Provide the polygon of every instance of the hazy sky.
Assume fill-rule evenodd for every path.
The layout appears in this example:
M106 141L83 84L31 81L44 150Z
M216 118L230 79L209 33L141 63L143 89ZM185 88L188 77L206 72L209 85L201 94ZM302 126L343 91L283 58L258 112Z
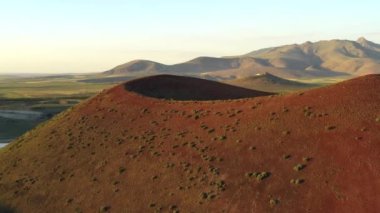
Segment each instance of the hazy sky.
M271 0L232 0L228 1L218 0L193 0L189 1L173 0L6 0L0 0L0 73L32 72L43 73L76 72L95 72L107 70L119 64L135 59L148 59L170 64L185 61L198 56L220 56L242 54L260 48L292 43L302 43L307 40L314 41L334 38L355 40L362 35L370 40L380 43L380 0L374 0Z

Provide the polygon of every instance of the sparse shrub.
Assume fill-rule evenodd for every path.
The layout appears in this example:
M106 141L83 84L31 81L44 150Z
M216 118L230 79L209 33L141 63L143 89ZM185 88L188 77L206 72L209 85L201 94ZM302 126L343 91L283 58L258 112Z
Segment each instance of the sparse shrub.
M208 195L208 193L206 192L202 192L200 195L201 199L207 199Z
M99 208L99 212L101 213L105 212L109 212L111 208L110 206L106 205L107 206L103 206Z
M304 115L307 117L310 117L313 113L311 111L307 111L305 113L304 111Z
M257 175L257 173L255 172L249 172L244 175L247 177L256 177Z
M259 181L264 180L264 179L269 177L270 175L270 173L268 172L263 172L259 173L256 177L256 179Z
M209 200L211 200L215 198L217 196L214 194L209 194L207 198Z
M328 130L332 130L336 129L336 126L329 125L324 127L326 128L324 129Z
M170 210L174 210L178 208L176 205L172 205L169 207Z
M215 198L217 196L211 192L203 192L200 194L200 198L203 200L211 200Z
M304 162L308 162L312 160L312 158L310 157L304 157L303 160Z
M246 173L245 176L251 178L256 178L257 181L261 181L269 177L272 174L269 172L248 172L250 173Z
M303 170L306 166L307 165L301 164L298 164L292 168L296 171L300 171Z
M235 116L237 114L230 114L228 117L230 118Z
M219 140L224 141L228 138L224 135L222 136L221 137L220 135Z
M218 176L220 173L219 169L214 167L211 167L210 166L209 171L216 176Z
M304 183L304 179L291 179L290 183L297 185Z
M121 174L125 172L126 170L127 169L123 167L119 167L119 174Z
M73 202L73 198L69 198L67 201L68 204L71 204Z
M281 202L277 199L274 198L270 199L269 203L271 207L273 207L279 204Z

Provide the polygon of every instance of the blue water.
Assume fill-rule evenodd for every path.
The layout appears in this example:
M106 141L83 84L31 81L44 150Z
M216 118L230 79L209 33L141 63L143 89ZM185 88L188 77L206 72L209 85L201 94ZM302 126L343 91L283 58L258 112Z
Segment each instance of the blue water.
M6 138L8 139L0 138L0 148L1 148L7 145L12 139Z

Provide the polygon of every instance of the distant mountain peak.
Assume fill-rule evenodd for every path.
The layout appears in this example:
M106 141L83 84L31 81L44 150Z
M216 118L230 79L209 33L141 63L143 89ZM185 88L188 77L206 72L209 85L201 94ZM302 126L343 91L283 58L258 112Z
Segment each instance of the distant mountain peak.
M368 40L364 37L359 37L357 40L358 43L368 43Z
M275 79L273 78L277 79L281 79L279 77L272 74L268 72L263 72L265 73L258 73L254 76L251 77L256 78L258 77L262 78Z

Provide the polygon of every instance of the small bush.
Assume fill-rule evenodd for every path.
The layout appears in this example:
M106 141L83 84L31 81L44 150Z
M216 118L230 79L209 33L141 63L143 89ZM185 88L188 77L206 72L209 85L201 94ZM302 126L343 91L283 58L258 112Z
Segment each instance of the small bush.
M290 183L297 185L304 183L304 179L291 179Z
M256 178L257 181L261 181L269 177L272 174L269 172L248 172L250 173L246 173L245 176L251 178Z
M269 177L270 175L270 173L268 172L263 172L259 173L256 177L256 179L259 181L264 180L264 179Z
M101 213L105 212L109 212L111 208L110 206L103 206L99 208L99 212Z
M304 162L308 162L312 160L312 158L310 157L304 157L303 160Z
M324 129L328 130L332 130L336 129L336 126L329 125L324 127L326 128Z
M208 195L208 193L206 192L202 192L200 195L201 199L207 199Z
M298 164L292 168L296 171L300 171L303 170L306 166L307 165L301 164Z
M270 199L269 203L271 207L273 207L279 204L281 202L277 199L271 198L273 199Z
M121 174L125 172L126 170L127 169L123 167L119 167L119 174Z

